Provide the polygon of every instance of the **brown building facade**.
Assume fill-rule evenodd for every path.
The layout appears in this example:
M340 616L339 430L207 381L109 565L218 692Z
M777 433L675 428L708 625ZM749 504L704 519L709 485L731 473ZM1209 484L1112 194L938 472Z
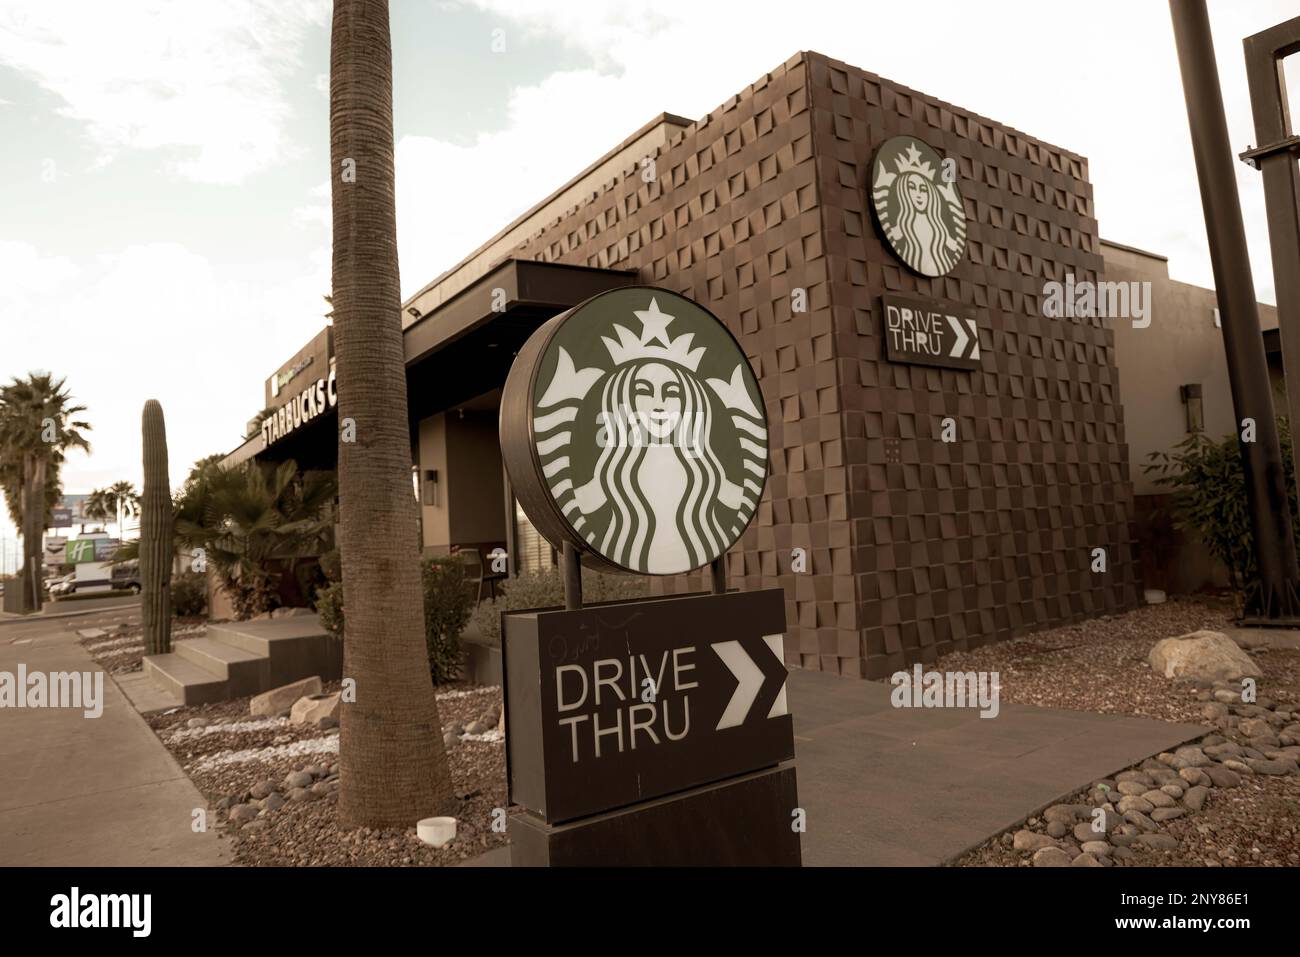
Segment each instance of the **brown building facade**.
M731 582L746 589L780 585L787 593L789 663L849 675L884 676L906 664L1033 630L1133 606L1140 595L1133 550L1132 499L1112 332L1099 320L1044 319L1039 301L1047 280L1096 279L1103 260L1084 158L818 54L798 55L671 140L654 157L657 179L647 184L636 167L519 247L523 258L636 270L640 281L668 287L705 304L735 331L761 379L771 425L772 475L756 521L728 562ZM904 268L882 239L870 208L869 167L875 148L899 133L916 135L956 162L970 230L965 259L946 277L928 280ZM885 292L913 293L967 305L980 317L982 365L976 373L890 363L883 355L878 297ZM956 420L958 441L939 440L944 417ZM806 549L808 572L791 572L794 548ZM1092 572L1095 548L1106 549L1106 572ZM795 290L806 290L807 312L793 311Z
M1041 299L1048 281L1097 279L1103 261L1086 161L1075 154L816 53L800 53L694 124L667 115L650 124L406 303L408 383L412 396L413 461L430 498L455 511L454 482L430 493L421 450L456 432L426 425L432 415L475 419L496 402L501 357L547 317L574 303L540 290L543 277L595 287L633 283L660 285L701 302L734 331L760 378L770 426L771 474L757 516L728 561L729 584L746 589L781 586L787 599L786 655L790 665L875 678L938 655L1134 606L1142 593L1134 545L1133 502L1112 330L1105 319L1044 318ZM969 229L964 257L945 277L930 279L908 269L885 242L871 207L870 165L885 139L914 135L954 162ZM970 371L894 362L884 356L880 296L896 292L964 306L979 327L979 366ZM483 359L472 387L413 372L424 362L471 363ZM514 510L507 483L499 513L502 538L513 544L527 541L527 521ZM702 579L661 581L665 590L699 589ZM422 395L432 381L440 382L437 400ZM476 438L476 471L487 467ZM248 446L239 456L272 452ZM474 547L489 544L479 527Z

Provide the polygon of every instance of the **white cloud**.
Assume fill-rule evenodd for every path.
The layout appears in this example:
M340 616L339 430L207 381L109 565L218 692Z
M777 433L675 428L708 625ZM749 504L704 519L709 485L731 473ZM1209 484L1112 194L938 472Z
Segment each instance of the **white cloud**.
M284 129L290 110L281 81L296 68L307 31L326 22L326 0L287 0L275 3L240 0L204 4L162 2L125 4L83 0L8 0L0 17L0 62L17 69L64 100L63 114L83 123L105 162L124 149L169 150L168 169L175 175L201 182L233 184L277 162L294 151Z

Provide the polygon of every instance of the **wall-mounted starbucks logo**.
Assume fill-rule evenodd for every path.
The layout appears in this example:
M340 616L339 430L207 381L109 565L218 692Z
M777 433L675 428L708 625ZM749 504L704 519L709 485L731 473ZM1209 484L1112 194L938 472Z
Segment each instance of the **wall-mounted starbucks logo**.
M948 164L925 142L913 136L897 136L886 141L878 150L872 164L871 183L873 204L883 232L893 251L908 267L925 276L936 277L948 273L963 257L966 241L966 222L962 198L953 175L955 164Z
M758 382L735 338L711 313L685 297L657 288L631 287L606 292L551 320L528 341L512 368L503 396L501 427L503 451L514 489L529 518L556 547L565 538L588 554L625 570L651 574L675 574L702 567L726 552L737 541L755 513L767 475L768 431Z

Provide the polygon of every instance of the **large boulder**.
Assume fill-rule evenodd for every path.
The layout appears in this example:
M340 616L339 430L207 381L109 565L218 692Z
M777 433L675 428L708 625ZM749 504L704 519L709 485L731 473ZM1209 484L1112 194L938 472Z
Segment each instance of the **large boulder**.
M1163 639L1152 648L1148 660L1153 671L1167 678L1210 681L1239 679L1245 677L1262 677L1264 671L1232 639L1220 632L1203 630L1176 637Z
M331 694L314 694L302 697L292 706L290 720L291 724L307 724L319 727L324 723L331 727L338 723L340 700L340 692Z
M301 697L321 694L322 688L321 679L317 676L311 676L253 697L250 704L250 715L262 717L272 717L288 712Z

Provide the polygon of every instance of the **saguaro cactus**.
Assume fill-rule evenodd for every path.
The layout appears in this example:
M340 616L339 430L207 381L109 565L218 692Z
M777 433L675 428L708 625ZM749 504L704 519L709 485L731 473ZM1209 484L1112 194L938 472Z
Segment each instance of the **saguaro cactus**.
M146 651L151 655L171 652L171 606L170 583L173 553L172 540L172 507L168 469L168 459L164 414L159 402L151 399L144 404L142 417L143 455L143 485L141 512L139 562L142 593L142 614Z

